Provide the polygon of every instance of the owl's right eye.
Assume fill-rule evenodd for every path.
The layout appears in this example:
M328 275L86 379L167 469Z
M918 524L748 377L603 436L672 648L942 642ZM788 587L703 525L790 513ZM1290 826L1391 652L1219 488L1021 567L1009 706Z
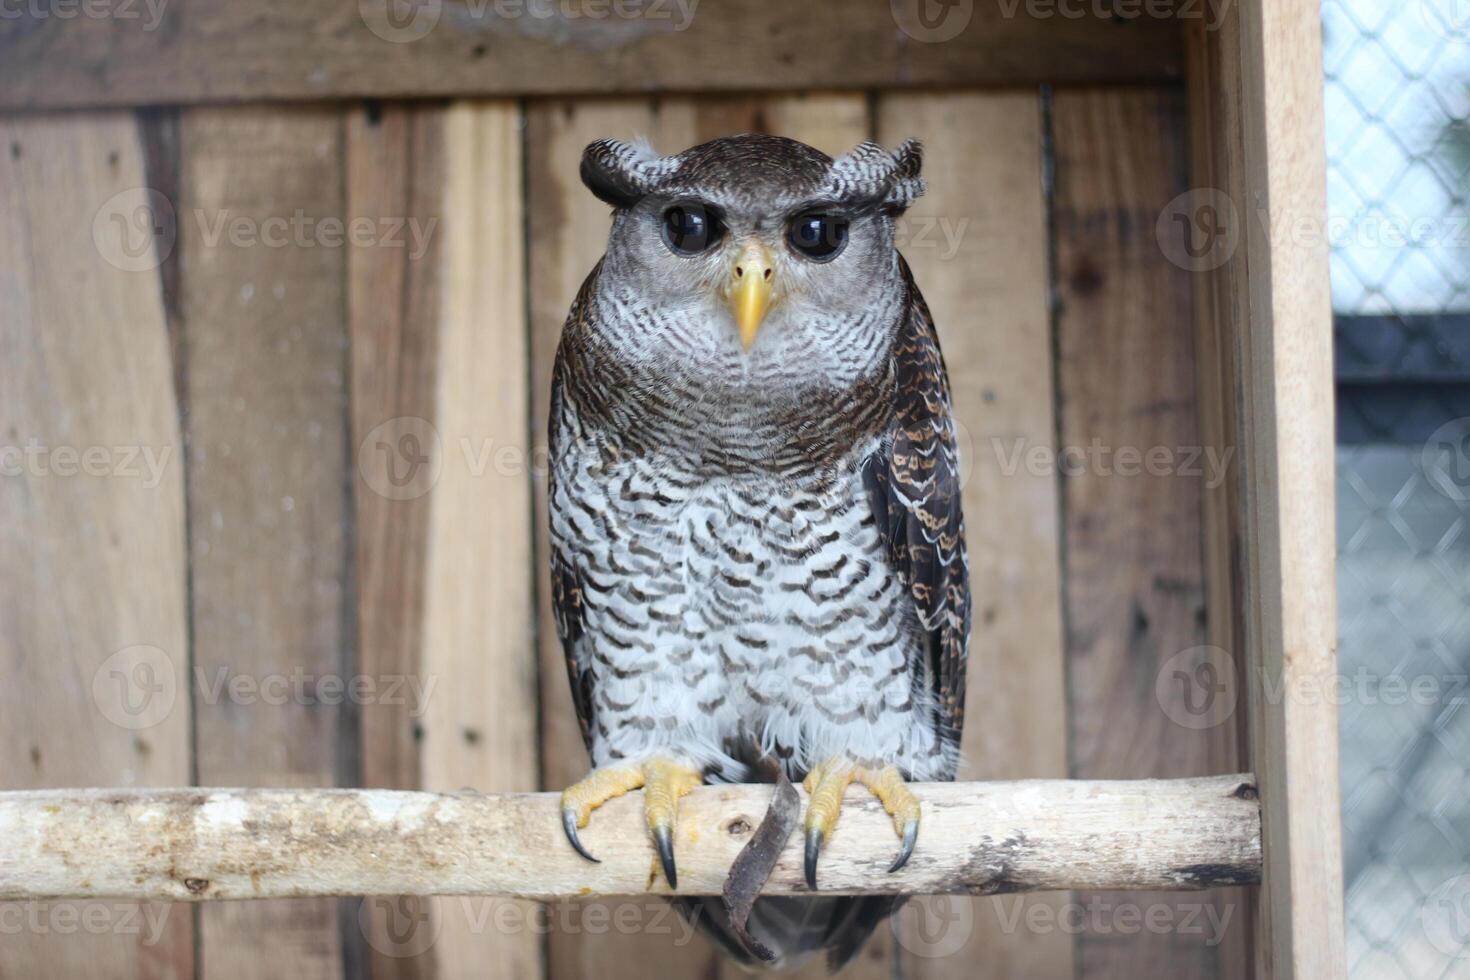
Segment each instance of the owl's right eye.
M706 251L719 240L723 233L723 227L717 214L697 204L686 204L671 206L663 214L662 220L664 241L675 253L686 256L694 256Z

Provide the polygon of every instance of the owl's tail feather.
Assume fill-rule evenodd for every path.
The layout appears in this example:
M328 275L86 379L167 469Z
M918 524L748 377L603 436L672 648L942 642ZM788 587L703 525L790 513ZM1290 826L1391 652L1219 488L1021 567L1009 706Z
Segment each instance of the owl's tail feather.
M800 800L784 768L778 765L774 775L775 789L767 813L731 867L720 898L688 898L675 900L680 911L735 961L746 968L787 969L796 967L821 950L827 953L829 971L836 972L858 952L878 924L888 917L897 905L893 897L758 897L799 821Z
M818 952L826 951L828 971L836 973L860 951L877 926L889 917L902 901L891 896L843 896L826 898L767 897L756 900L746 924L748 933L775 954L775 959L765 962L752 954L738 936L720 897L682 898L673 900L680 912L738 964L749 969L788 970L800 966Z

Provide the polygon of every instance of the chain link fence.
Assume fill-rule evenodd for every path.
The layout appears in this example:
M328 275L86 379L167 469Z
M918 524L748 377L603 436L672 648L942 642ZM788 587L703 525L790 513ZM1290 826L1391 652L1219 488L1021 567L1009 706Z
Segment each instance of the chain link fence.
M1470 404L1470 99L1470 5L1461 0L1324 0L1323 15L1339 441L1337 466L1341 764L1348 962L1352 977L1416 980L1470 976L1470 706Z

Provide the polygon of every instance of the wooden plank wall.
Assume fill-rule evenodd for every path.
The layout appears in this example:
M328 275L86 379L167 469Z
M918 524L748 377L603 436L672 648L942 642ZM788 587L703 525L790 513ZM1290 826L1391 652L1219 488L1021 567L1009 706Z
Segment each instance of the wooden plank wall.
M1154 684L1164 660L1201 640L1208 621L1198 481L1057 473L1043 462L1061 445L1199 445L1188 281L1154 246L1154 218L1183 180L1183 122L1177 90L957 91L198 108L169 113L45 116L5 122L0 207L0 322L0 441L134 442L177 451L159 486L0 477L0 662L24 682L2 691L0 786L135 783L362 785L472 792L563 787L586 770L545 595L544 437L550 368L566 307L603 248L609 214L576 179L581 148L597 137L645 135L667 152L731 131L784 132L835 154L864 138L925 140L930 191L905 220L902 245L939 321L961 423L976 611L964 763L967 778L1183 775L1233 768L1219 736L1174 726ZM108 935L82 944L29 935L18 958L0 957L0 975L386 978L737 976L649 899L539 909L512 903L373 899L206 906L197 917L174 912L156 943ZM854 978L1233 976L1229 953L1177 929L1162 936L1065 927L1082 896L914 901L843 976ZM99 663L139 642L161 648L179 706L144 736L107 722L88 692ZM158 188L176 219L151 262L119 253L93 219L117 191ZM1114 897L1181 908L1199 898ZM260 687L253 697L218 686L233 676ZM278 677L288 695L268 700L263 684Z

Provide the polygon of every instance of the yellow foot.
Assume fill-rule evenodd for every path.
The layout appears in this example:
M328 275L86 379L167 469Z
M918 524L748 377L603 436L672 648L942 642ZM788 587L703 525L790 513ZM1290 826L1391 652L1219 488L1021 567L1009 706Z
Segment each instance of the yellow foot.
M831 759L814 767L803 782L811 797L806 816L805 876L809 888L817 889L816 872L821 848L836 827L845 790L851 782L856 781L867 787L882 803L892 818L901 842L899 854L888 870L891 874L906 865L914 849L921 813L919 804L896 767L888 766L880 770L856 767L844 759Z
M677 889L677 875L672 842L677 813L677 801L702 783L702 775L696 770L664 759L654 759L636 767L610 767L594 769L585 779L565 790L562 795L562 823L569 841L576 851L590 861L599 861L580 842L577 831L587 826L593 811L609 800L641 787L645 789L645 816L647 825L657 847L663 870L671 888Z

